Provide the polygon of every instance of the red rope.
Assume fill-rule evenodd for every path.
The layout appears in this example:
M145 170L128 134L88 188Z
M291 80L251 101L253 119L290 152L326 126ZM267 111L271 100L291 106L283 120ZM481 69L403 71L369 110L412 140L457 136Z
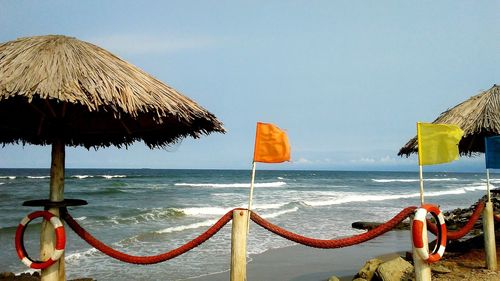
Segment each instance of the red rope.
M309 238L286 230L267 221L255 213L251 212L251 219L256 223L269 231L289 240L311 247L328 249L345 247L357 244L367 241L383 234L393 228L409 216L414 213L416 206L411 206L404 209L392 219L385 223L365 233L346 238L327 240Z
M165 253L151 256L134 256L115 250L98 240L81 227L69 214L67 210L63 210L62 216L69 226L75 233L92 246L107 255L124 262L138 264L152 264L162 262L179 256L200 245L209 239L224 227L232 218L233 211L243 209L235 209L228 212L223 216L211 227L203 233L191 241L177 248ZM291 232L271 223L252 211L251 218L255 223L268 230L284 238L310 247L330 249L331 248L340 248L355 245L370 240L387 232L395 227L414 212L417 207L411 206L404 209L389 221L365 233L360 234L345 238L326 240L310 238ZM471 217L465 226L458 231L448 232L447 238L451 240L459 239L466 235L473 227L475 223L479 218L484 207L484 202L479 202ZM437 229L435 225L428 221L428 230L437 234ZM495 220L500 221L500 216L495 214Z
M74 232L92 246L107 255L118 260L129 263L138 264L153 264L162 262L176 257L198 246L208 240L228 223L232 218L232 211L228 212L211 227L206 231L191 241L179 247L168 252L152 256L133 256L113 249L95 238L85 230L64 210L63 218Z
M476 205L475 209L468 222L460 229L456 231L448 231L447 235L447 239L450 240L457 240L462 238L467 234L473 229L475 224L478 220L480 217L485 205L484 202L480 201ZM437 226L431 222L432 221L427 220L427 226L429 231L435 235L437 234Z

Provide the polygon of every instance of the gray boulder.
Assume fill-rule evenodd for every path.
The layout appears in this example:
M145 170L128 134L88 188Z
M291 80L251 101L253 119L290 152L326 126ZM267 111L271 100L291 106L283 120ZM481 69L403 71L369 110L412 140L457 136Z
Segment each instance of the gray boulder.
M381 264L377 269L376 274L380 280L385 281L400 281L404 275L408 272L413 271L413 266L409 262L399 257L396 258L388 261Z
M378 259L374 259L368 260L365 264L355 276L356 278L360 278L364 279L368 281L371 281L377 269L383 262L382 260Z

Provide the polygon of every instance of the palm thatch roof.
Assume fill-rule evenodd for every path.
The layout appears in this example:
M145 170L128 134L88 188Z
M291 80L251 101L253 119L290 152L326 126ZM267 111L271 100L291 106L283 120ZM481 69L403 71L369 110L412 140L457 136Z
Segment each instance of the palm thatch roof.
M462 155L471 155L477 153L484 152L484 137L495 135L500 135L500 86L495 84L492 88L472 97L467 100L444 112L435 120L431 123L452 124L457 125L465 132L459 144L459 150ZM407 156L418 151L417 137L414 137L401 148L398 154L400 156Z
M48 35L22 38L0 44L0 144L12 143L51 144L56 139L63 140L66 145L92 147L128 145L135 141L143 140L149 147L161 147L177 141L181 138L189 136L197 138L203 134L214 132L225 132L221 122L212 114L187 97L138 68L95 45L69 37L57 35Z

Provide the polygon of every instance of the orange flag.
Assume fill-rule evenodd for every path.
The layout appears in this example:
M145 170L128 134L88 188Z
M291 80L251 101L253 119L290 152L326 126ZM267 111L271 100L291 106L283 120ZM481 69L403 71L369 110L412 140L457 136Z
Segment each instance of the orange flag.
M275 125L271 124L258 122L257 124L255 145L254 154L254 162L275 163L279 163L290 160L290 147L286 133Z

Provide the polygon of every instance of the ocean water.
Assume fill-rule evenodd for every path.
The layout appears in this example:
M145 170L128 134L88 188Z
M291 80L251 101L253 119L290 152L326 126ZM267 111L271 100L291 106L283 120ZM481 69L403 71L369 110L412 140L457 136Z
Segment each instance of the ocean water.
M204 231L229 210L236 207L247 207L249 193L250 171L230 170L160 170L140 169L134 170L70 169L66 171L65 198L85 199L90 205L69 208L70 213L86 229L97 238L117 249L134 255L153 255L176 248L197 236ZM385 221L391 218L406 206L419 205L419 188L418 173L390 172L275 171L258 170L254 194L254 210L275 224L302 235L325 239L355 234L361 231L350 228L353 221ZM230 223L211 239L197 248L172 260L154 265L129 265L105 256L87 244L66 227L67 239L65 258L68 278L91 277L100 280L182 280L228 270L230 261ZM22 218L38 208L21 206L23 201L48 198L49 171L41 169L0 169L0 271L24 272L28 269L18 260L14 246L14 238L16 227ZM450 210L459 207L467 207L484 195L486 188L485 175L469 173L424 173L425 179L426 202L440 205L442 210ZM288 246L294 244L273 234L252 223L248 243L248 251L251 256L270 249ZM25 245L30 256L38 257L40 219L30 224L25 235ZM493 189L500 181L493 176Z

